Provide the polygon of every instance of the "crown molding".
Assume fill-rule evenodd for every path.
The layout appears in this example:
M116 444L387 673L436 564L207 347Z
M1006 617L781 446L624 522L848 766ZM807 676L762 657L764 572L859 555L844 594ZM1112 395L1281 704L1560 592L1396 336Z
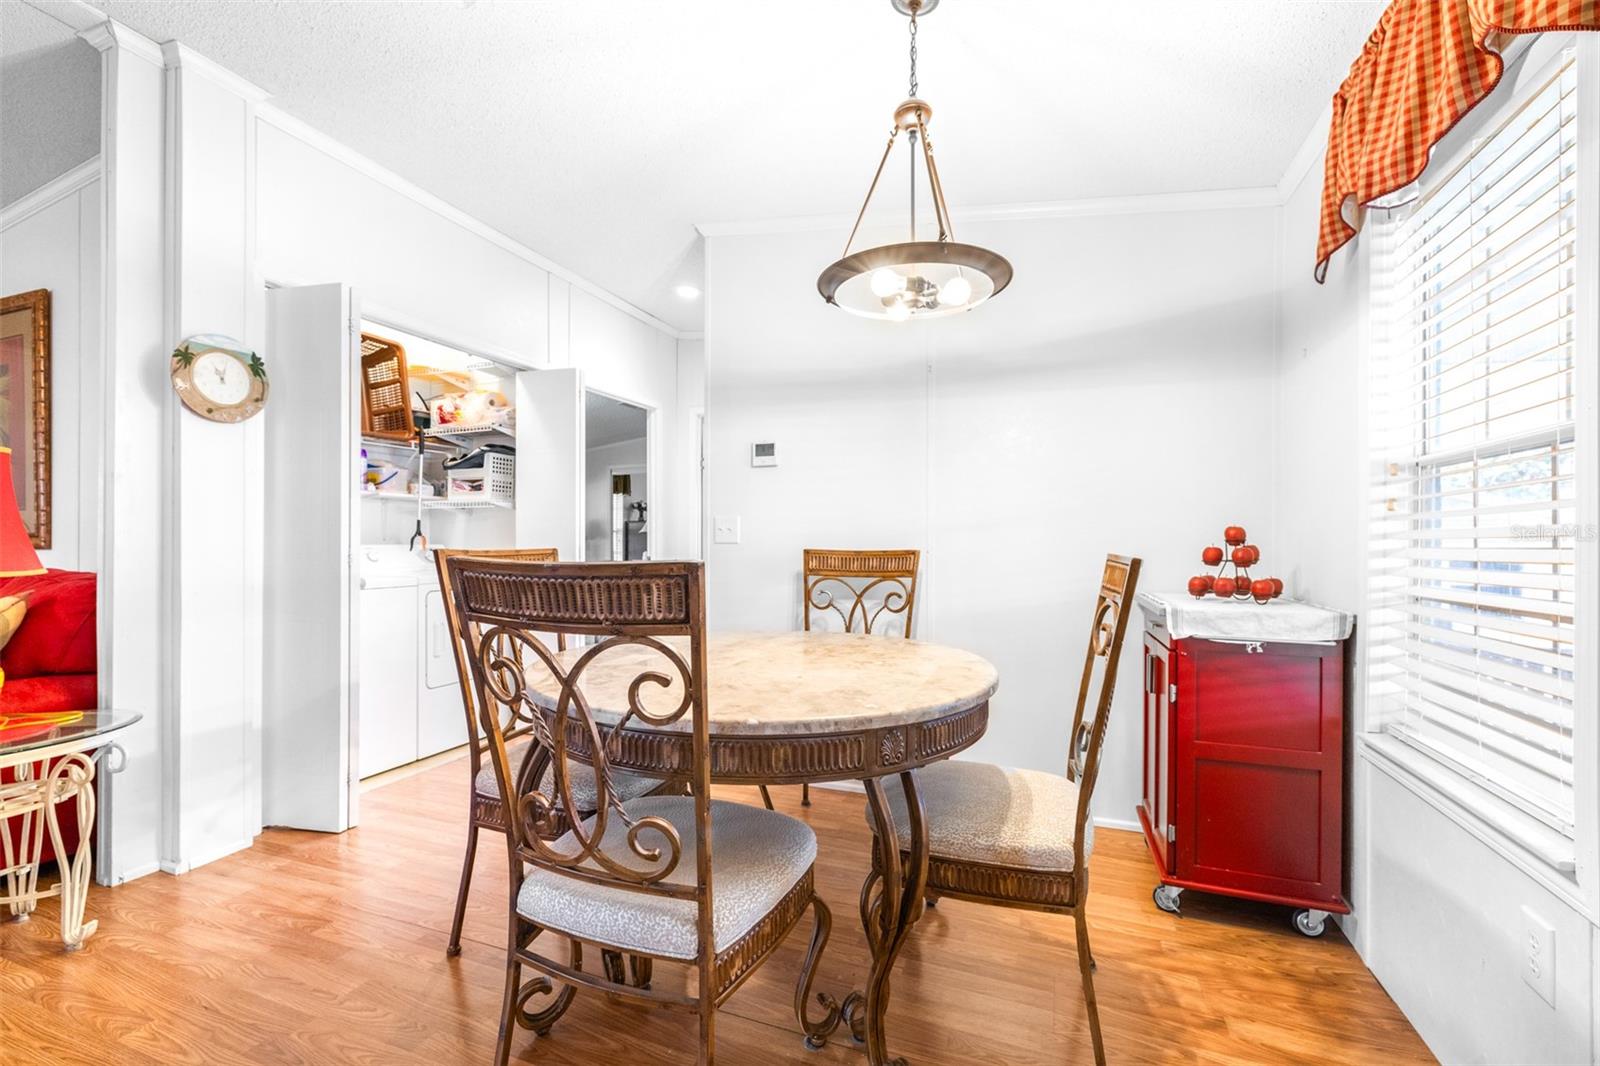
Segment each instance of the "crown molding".
M189 71L214 82L246 100L258 104L270 98L272 94L174 39L160 45L166 67L175 70L180 69Z
M591 281L556 263L480 220L419 187L326 134L289 115L272 103L264 103L256 110L259 119L319 150L356 171L525 261L569 283L575 288L675 339L680 337L679 330Z
M79 32L78 36L103 53L116 49L146 60L157 66L164 66L165 62L161 47L149 38L112 19L106 20Z
M16 200L0 211L0 231L8 228L80 190L101 177L101 158L98 154Z
M1283 203L1275 186L1235 189L976 206L951 209L951 218L965 222L1017 221L1141 214L1276 207ZM841 215L816 215L761 220L699 223L695 228L704 237L803 232L838 229L849 230L853 216Z
M678 335L678 341L704 342L705 334L703 330L695 330L693 331L681 331Z
M23 0L30 6L80 34L107 21L107 14L84 0Z

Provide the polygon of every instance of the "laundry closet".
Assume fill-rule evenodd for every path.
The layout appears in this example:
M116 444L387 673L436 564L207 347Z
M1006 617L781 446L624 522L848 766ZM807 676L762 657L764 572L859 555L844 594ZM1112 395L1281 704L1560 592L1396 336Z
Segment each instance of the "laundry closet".
M363 320L360 336L362 423L357 487L360 541L358 560L359 671L357 776L365 778L462 745L468 738L455 659L450 644L443 597L427 546L502 548L514 542L516 435L515 368L378 323Z
M577 370L526 368L503 353L491 357L361 315L358 296L345 285L316 285L269 291L269 332L275 368L266 432L266 589L264 759L270 775L270 823L336 831L358 824L360 780L464 745L469 735L431 547L555 546L565 559L580 557L583 408Z

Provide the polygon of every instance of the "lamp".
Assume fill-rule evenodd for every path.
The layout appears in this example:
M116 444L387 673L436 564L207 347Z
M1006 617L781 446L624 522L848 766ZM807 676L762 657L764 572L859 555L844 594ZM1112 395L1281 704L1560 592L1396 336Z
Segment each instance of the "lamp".
M46 573L34 548L21 516L14 489L12 467L12 450L0 445L0 577L13 577L37 575ZM20 623L25 609L26 593L0 598L0 646L4 645ZM4 672L0 669L0 686L4 685Z
M1012 278L1012 266L1003 256L979 246L956 242L928 131L933 108L917 96L917 45L918 17L932 12L939 0L891 0L895 9L910 19L910 96L898 106L885 149L841 258L823 271L816 282L821 296L829 303L860 316L891 321L939 317L971 310L1003 290ZM904 131L910 146L910 240L854 252L850 250L897 138ZM916 239L916 183L919 141L937 227L937 241Z
M14 489L11 448L0 446L0 577L32 576L46 573L34 548L21 516Z

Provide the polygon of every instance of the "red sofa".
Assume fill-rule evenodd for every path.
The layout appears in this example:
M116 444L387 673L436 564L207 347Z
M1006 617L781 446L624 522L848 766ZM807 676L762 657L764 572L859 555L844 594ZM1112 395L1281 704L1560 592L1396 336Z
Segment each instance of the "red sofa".
M5 672L5 682L0 691L0 713L22 711L85 710L97 707L96 574L52 569L40 576L0 578L0 597L31 590L23 623L0 653L0 666ZM65 845L70 851L79 837L74 800L58 807ZM44 858L48 861L56 856L48 833L44 843ZM21 827L14 821L6 823L14 843L18 842Z

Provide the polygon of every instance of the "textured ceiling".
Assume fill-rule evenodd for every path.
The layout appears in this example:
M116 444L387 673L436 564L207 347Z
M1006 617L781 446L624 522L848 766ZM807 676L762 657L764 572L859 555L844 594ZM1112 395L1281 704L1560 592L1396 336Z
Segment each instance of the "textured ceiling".
M645 438L647 431L647 414L644 409L591 391L585 395L585 447L592 448Z
M26 4L0 0L0 147L0 206L7 205L95 155L100 149L100 54L64 24Z
M339 3L100 0L97 7L158 41L178 39L273 93L278 106L551 258L681 328L698 329L701 308L671 291L700 271L694 223L819 214L849 216L859 203L906 83L906 23L885 0L813 0L803 5L716 0L682 3L576 0ZM1162 0L1109 4L1012 0L947 0L921 25L921 94L935 109L933 128L944 184L954 206L1265 186L1277 181L1382 11L1382 2L1291 0Z

